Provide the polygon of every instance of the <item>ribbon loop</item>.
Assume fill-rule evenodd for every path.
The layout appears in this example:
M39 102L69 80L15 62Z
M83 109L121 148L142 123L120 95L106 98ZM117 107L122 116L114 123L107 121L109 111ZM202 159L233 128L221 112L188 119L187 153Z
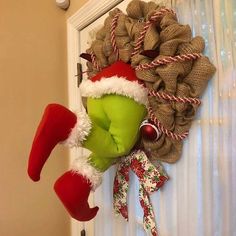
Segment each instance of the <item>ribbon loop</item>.
M114 201L113 202L115 213L117 215L121 214L126 220L128 220L128 216L127 197L128 188L129 178L129 163L125 161L123 161L119 164L114 181L113 190L113 197Z
M158 190L169 179L160 163L155 166L151 163L146 154L142 150L137 150L129 155L122 158L120 162L115 176L113 192L114 198L114 202L113 202L115 213L118 215L122 215L128 221L128 215L127 196L129 184L129 171L130 169L135 173L138 178L140 183L139 192L139 200L144 212L143 221L145 231L150 231L153 236L157 236L157 229L155 221L155 217L153 209L151 204L149 195L154 192Z

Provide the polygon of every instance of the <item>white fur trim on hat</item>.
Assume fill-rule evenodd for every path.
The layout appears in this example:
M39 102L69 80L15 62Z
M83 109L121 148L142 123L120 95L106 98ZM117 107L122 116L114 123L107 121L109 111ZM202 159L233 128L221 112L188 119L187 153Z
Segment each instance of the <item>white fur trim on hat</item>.
M137 82L135 81L130 81L125 78L125 77L111 76L113 77L105 78L100 78L102 79L94 82L90 80L86 80L81 83L80 87L81 95L85 97L99 98L106 94L116 94L125 96L133 99L137 102L146 106L148 101L148 92L146 88Z
M85 157L80 157L74 160L74 161L71 166L71 170L74 172L79 174L87 178L91 183L92 189L94 192L96 188L100 185L102 181L102 177L103 173L94 168L88 161L88 157L84 156Z
M62 144L66 145L70 147L76 147L81 146L84 140L85 141L91 130L92 126L90 119L85 110L84 111L76 112L77 118L77 122L73 129L72 129L70 134L69 136Z

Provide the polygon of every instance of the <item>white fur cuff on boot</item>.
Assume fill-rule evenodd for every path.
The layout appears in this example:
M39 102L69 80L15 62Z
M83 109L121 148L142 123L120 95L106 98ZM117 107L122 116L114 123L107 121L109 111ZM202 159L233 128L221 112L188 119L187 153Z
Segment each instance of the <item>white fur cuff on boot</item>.
M83 141L85 141L91 130L92 126L90 119L85 110L84 111L76 112L77 120L77 122L73 129L72 129L70 134L68 138L63 142L61 143L63 144L70 147L78 147L82 145Z
M96 188L102 183L102 179L103 173L94 168L88 161L88 157L84 156L86 157L80 157L74 160L71 166L71 169L72 171L81 175L88 179L91 183L92 190L95 191Z

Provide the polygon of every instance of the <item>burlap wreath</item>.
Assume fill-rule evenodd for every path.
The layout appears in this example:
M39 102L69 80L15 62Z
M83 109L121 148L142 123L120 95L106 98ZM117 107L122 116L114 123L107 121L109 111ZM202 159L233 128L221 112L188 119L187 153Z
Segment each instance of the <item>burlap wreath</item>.
M167 13L148 28L144 38L141 50L155 50L159 56L153 58L139 54L132 56L135 45L146 22L154 12L161 8L153 2L145 2L137 0L132 0L127 8L127 14L120 13L115 30L115 39L119 54L119 59L130 64L134 67L157 59L161 59L167 56L172 56L190 53L202 53L204 49L205 45L203 38L199 36L193 38L190 25L181 25L174 14ZM144 81L147 88L160 92L164 92L168 94L182 97L199 98L204 91L209 80L215 72L215 68L206 56L202 56L196 60L190 60L170 63L146 70L136 70L137 78ZM198 106L194 104L190 104L174 102L168 102L162 99L158 99L153 97L149 97L149 102L158 120L169 130L177 134L183 133L189 130L197 110ZM96 39L86 52L94 54L98 66L96 68L93 63L87 62L89 78L96 74L99 69L107 66L113 63L118 59L116 54L113 51L113 46L111 40L111 25L114 18L120 10L116 9L110 12L104 23L102 29L97 32ZM180 158L182 149L183 141L173 139L162 133L161 137L155 143L144 139L141 140L141 145L149 154L151 159L156 159L170 163L174 163Z

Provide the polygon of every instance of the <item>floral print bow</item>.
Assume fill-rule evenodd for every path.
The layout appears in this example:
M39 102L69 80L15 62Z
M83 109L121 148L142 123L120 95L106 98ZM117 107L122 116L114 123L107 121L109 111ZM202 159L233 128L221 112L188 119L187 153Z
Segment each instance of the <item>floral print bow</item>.
M118 215L122 215L128 221L128 215L127 196L129 181L129 172L130 168L138 177L140 183L139 192L139 200L144 212L143 222L145 230L151 232L152 236L157 236L157 229L153 209L150 200L149 195L157 190L169 179L160 163L155 167L150 161L145 153L141 150L137 150L129 155L122 158L119 164L116 174L114 182L113 195L114 200L113 202L115 213Z

